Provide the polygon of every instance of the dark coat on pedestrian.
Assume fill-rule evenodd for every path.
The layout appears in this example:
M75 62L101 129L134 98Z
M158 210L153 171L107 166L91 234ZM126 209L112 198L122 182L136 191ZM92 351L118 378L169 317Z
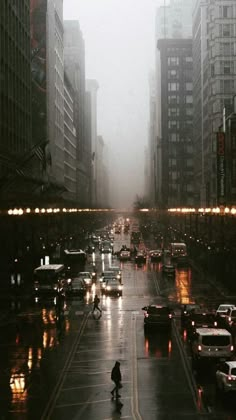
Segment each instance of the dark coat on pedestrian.
M120 383L122 378L121 377L120 366L120 362L116 361L116 362L113 368L111 373L111 377L112 381L116 383Z

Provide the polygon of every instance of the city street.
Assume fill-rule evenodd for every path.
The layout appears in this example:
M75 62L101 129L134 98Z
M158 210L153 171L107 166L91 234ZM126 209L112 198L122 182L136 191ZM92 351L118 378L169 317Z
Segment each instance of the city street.
M192 369L191 356L185 330L181 329L180 316L180 305L192 300L215 309L226 298L223 291L218 289L198 272L190 268L176 270L176 279L166 277L161 270L161 263L151 263L148 259L146 264L138 266L132 260L122 263L122 280L124 287L122 297L101 297L99 280L96 285L96 292L101 298L102 316L91 313L93 299L95 292L87 293L85 299L71 298L66 300L64 314L58 322L55 317L55 306L52 300L43 299L36 302L31 299L5 299L9 314L8 319L1 319L1 411L3 419L92 419L104 420L118 418L145 419L197 419L208 418L233 419L235 412L235 402L231 399L218 398L212 368L200 375ZM172 332L160 330L144 333L142 307L150 303L168 303L173 310ZM121 364L122 381L121 398L117 401L111 398L112 382L110 378L112 367L117 359ZM110 266L120 264L116 257L96 252L95 256L90 256L86 266L88 270L95 261L99 274ZM116 236L115 242L118 247L128 238L122 234Z

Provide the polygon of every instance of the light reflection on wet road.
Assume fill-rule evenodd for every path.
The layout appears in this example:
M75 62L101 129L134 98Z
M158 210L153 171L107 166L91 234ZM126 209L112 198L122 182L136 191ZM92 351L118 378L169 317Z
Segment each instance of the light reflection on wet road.
M122 263L123 270L124 298L103 298L101 302L103 313L101 319L95 320L90 313L93 295L88 294L83 301L76 299L67 301L63 319L56 323L54 303L41 301L37 304L17 301L7 325L1 327L0 362L1 379L0 386L1 392L0 403L1 413L6 418L17 419L91 419L102 420L118 418L178 420L207 418L201 398L194 388L186 364L187 359L175 335L180 331L179 312L179 304L191 302L196 298L202 301L207 300L206 291L206 282L190 270L177 270L175 279L165 277L162 273L160 263L148 263L138 268L133 262ZM161 332L145 335L143 325L143 314L141 309L145 304L164 302L168 300L172 303L176 316L171 334ZM123 379L121 406L111 400L110 391L112 387L110 373L115 360L120 360ZM103 260L97 255L97 264L101 272L113 262L106 255ZM217 410L221 413L222 419L233 420L230 408L228 412L222 404L218 404ZM218 292L211 288L211 302L213 306L219 298ZM117 260L112 263L117 266Z

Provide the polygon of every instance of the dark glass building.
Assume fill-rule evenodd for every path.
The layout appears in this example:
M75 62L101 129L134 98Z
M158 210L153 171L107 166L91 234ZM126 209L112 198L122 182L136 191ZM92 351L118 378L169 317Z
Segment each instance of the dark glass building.
M29 187L22 183L22 179L26 180L28 176L26 169L26 161L29 157L31 146L31 59L30 36L30 0L15 1L7 0L2 0L0 8L0 198L9 204L14 202L17 196Z
M161 148L162 186L161 184L163 206L168 208L173 207L194 206L194 181L193 150L193 76L192 53L192 39L159 39L157 45L160 52L161 71L160 69L161 93Z

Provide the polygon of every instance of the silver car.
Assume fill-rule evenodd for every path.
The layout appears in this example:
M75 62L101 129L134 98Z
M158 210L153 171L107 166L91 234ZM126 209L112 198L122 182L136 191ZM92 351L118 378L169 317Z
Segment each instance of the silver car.
M226 361L217 369L216 374L216 381L218 389L225 393L232 391L236 391L236 361Z

